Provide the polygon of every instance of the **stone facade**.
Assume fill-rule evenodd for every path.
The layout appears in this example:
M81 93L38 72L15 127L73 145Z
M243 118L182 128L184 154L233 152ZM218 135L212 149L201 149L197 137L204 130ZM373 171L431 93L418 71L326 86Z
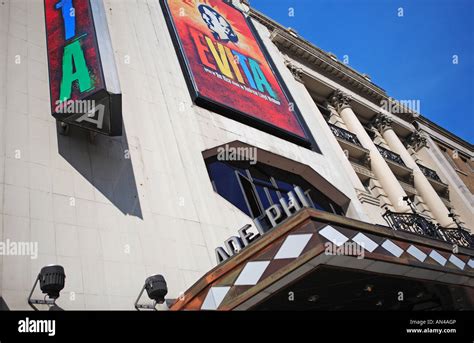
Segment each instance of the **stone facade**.
M66 286L57 304L66 309L131 309L147 275L161 273L166 277L170 292L168 297L175 298L215 265L214 249L252 219L213 191L202 155L203 151L233 141L239 141L307 165L350 199L347 216L361 221L383 224L382 214L391 190L382 188L386 195L369 194L315 103L312 85L317 81L328 91L316 95L330 100L335 89L375 115L382 110L375 102L382 95L376 86L361 78L359 87L354 89L335 75L324 73L282 47L275 37L276 23L254 12L254 24L320 149L320 154L202 108L192 103L180 65L158 0L146 1L104 0L122 90L124 131L123 137L90 136L87 132L72 128L67 136L60 135L50 111L43 0L3 0L0 7L0 241L38 241L38 259L27 256L0 256L0 296L10 309L29 309L26 299L40 268L48 264L62 264L66 271ZM440 165L439 158L431 149L419 155L424 165L435 170L449 187L452 204L464 222L471 223L472 193L462 191L448 164ZM455 142L457 147L472 159L472 144ZM412 124L394 117L395 133L400 126L416 131ZM472 172L469 178L460 180L472 191ZM384 188L383 175L377 175L376 185ZM403 202L392 201L391 206L404 207ZM448 145L452 136L441 136ZM337 112L348 107L335 105ZM329 59L324 63L337 63Z

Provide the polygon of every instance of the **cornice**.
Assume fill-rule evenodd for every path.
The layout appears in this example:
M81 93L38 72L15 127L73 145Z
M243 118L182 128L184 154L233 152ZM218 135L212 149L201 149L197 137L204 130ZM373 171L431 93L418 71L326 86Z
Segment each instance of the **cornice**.
M374 97L377 103L381 100L386 97L385 91L368 80L367 76L351 68L345 64L335 59L334 55L324 51L311 43L298 36L295 31L290 28L286 28L254 9L250 7L249 15L256 20L268 28L271 33L271 39L279 48L287 49L307 61L317 69L322 70L350 85L357 88L368 96Z
M302 78L304 71L300 68L294 65L291 61L287 60L284 61L285 65L290 71L296 80L300 82L303 82Z
M334 59L330 55L302 40L294 36L292 33L276 28L271 33L270 38L275 45L282 51L287 53L291 56L296 56L310 65L313 69L330 78L335 80L339 83L347 85L348 88L378 105L386 96L385 91L378 87L344 64Z
M255 20L267 27L270 32L270 37L272 41L282 52L286 52L290 56L295 57L303 61L310 67L340 84L357 94L379 106L383 100L391 104L400 105L399 101L391 97L381 88L373 83L363 74L351 68L345 64L339 61L331 54L319 48L308 41L298 36L296 32L290 28L285 27L258 11L250 7L248 14ZM403 106L399 106L404 110L393 114L395 116L410 124L414 124L419 123L429 128L443 136L449 142L450 140L464 147L472 153L474 149L473 145L431 121L419 113ZM300 70L292 69L292 64L287 62L287 65L297 78L301 80L302 74L309 75Z
M447 138L447 140L440 140L439 137L434 136L427 132L426 133L436 140L448 145L454 149L457 148L450 144L449 140L463 147L470 152L470 156L474 156L474 145L468 142L448 131L442 127L431 121L427 118L421 115L415 120L415 127L419 128L419 129L423 130L423 126L428 128L439 134L439 135Z

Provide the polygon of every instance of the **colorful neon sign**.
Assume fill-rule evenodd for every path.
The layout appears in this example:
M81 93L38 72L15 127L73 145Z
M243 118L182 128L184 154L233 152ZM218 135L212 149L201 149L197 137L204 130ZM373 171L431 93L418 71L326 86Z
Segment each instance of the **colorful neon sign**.
M122 126L121 113L121 98L117 75L109 75L116 72L113 54L110 58L110 42L102 2L95 0L44 0L45 12L48 54L51 107L53 116L60 121L109 135L121 135ZM102 63L101 58L102 53L109 55L103 59L110 65L105 67ZM98 36L96 32L96 26L100 26L103 32Z
M312 140L295 104L290 97L258 38L251 22L237 9L221 0L161 0L163 8L189 84L193 99L197 104L253 126L305 146L310 146Z

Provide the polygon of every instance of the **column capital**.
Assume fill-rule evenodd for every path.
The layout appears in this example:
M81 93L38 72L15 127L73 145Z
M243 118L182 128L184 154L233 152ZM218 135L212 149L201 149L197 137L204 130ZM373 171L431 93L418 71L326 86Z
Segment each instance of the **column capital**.
M350 102L352 99L349 95L345 93L338 89L336 89L330 96L328 100L329 103L339 112L345 108L350 107Z
M285 60L285 65L290 71L296 80L302 83L303 83L302 77L303 73L303 69L299 67L298 67L290 61L289 60Z
M378 113L373 119L371 123L378 130L382 133L386 130L392 128L392 120L389 116L382 113Z
M325 100L323 104L323 107L327 109L331 114L331 116L335 115L339 115L336 108L335 108L329 100Z
M427 140L425 136L421 131L417 130L413 132L404 140L405 146L413 148L415 152L426 146L427 146Z

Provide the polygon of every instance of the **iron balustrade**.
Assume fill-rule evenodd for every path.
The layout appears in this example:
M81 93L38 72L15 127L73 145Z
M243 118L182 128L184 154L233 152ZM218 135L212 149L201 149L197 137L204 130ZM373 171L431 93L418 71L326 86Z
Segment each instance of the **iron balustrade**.
M442 182L437 173L433 170L420 164L417 165L425 176L431 179L439 182L442 183Z
M396 213L388 210L382 215L392 229L406 231L421 235L426 236L437 239L441 239L436 229L436 225L432 223L425 218L420 215L412 213Z
M399 230L413 233L435 239L444 241L449 243L474 249L474 239L472 235L470 235L468 231L460 227L456 228L444 228L436 225L419 214L413 213L398 213L387 210L382 216L393 230Z
M405 166L405 164L399 155L379 145L376 145L377 148L381 155L386 159L396 163L400 165Z
M356 135L351 132L332 124L328 123L328 124L334 135L335 136L344 140L351 143L355 144L359 146L362 146Z
M444 240L458 245L467 247L474 248L474 236L472 235L466 230L462 228L440 228L440 233L443 237Z

